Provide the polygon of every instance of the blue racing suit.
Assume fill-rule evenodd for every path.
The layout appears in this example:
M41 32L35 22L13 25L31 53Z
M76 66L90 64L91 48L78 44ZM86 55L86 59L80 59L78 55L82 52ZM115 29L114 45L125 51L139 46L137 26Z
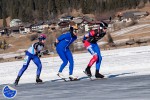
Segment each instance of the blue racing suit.
M40 75L42 69L42 65L40 60L38 56L41 50L42 50L44 46L45 45L39 42L35 42L37 43L32 44L32 47L31 45L27 51L26 50L26 55L24 61L23 66L20 70L18 74L19 77L21 77L24 72L28 67L31 60L36 64L37 68L37 74L36 72L37 76L41 76Z
M56 50L59 56L62 60L63 62L60 67L59 72L62 72L65 66L66 66L68 62L68 60L70 64L69 67L69 75L72 75L73 73L74 62L72 54L69 48L70 44L72 44L77 38L78 37L74 35L74 36L69 32L65 32L67 33L63 34L56 39L59 41L56 46Z

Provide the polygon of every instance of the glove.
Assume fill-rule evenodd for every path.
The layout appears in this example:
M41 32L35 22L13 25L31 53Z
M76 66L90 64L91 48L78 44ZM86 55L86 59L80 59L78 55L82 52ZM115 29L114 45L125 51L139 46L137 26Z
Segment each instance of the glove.
M36 54L39 58L43 55L42 54L39 50L37 53L36 51Z
M40 54L38 54L39 59L42 55Z
M102 38L106 35L106 32L102 32L100 35L101 39Z

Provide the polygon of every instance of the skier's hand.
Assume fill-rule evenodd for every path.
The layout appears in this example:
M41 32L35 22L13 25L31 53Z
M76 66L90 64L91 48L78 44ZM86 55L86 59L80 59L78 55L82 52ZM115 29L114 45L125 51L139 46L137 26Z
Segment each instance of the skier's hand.
M43 56L41 55L43 54L39 51L35 53L37 54L36 55L39 57Z
M34 54L38 56L38 53L40 52L37 52Z
M38 55L39 59L42 55L40 54Z

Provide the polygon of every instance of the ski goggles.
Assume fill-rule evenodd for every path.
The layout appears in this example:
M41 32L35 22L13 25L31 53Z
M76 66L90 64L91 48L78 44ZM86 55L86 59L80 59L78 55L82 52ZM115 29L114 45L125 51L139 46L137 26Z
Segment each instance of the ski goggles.
M46 38L45 37L41 37L37 39L41 40L39 41L46 40Z
M74 30L73 31L73 32L78 33L78 30L76 29Z

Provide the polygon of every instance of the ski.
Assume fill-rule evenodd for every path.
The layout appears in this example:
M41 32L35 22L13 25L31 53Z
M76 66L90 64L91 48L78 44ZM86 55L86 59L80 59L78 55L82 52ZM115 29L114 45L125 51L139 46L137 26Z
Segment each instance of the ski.
M104 77L105 78L96 78L92 79L92 81L97 80L99 80L108 79Z
M69 76L70 81L78 81L81 80L77 78L73 79L72 80Z
M67 78L64 79L62 78L59 79L55 79L50 81L53 82L57 82L61 81L68 82L75 81L79 81L81 79L71 80Z
M88 77L91 81L104 79L108 79L106 77L102 78L93 78L87 75L88 74L84 71L83 71Z
M67 79L62 77L57 74L57 76L63 80L64 82L68 82L68 80Z
M57 79L51 80L51 82L63 81L65 81L61 78Z
M35 83L35 85L38 85L46 83L44 82L37 82L39 83Z
M69 77L70 78L66 78L59 76L57 73L57 76L61 79L56 79L51 81L54 82L62 80L65 82L74 81L79 81L81 79L75 78L77 79L73 79Z

